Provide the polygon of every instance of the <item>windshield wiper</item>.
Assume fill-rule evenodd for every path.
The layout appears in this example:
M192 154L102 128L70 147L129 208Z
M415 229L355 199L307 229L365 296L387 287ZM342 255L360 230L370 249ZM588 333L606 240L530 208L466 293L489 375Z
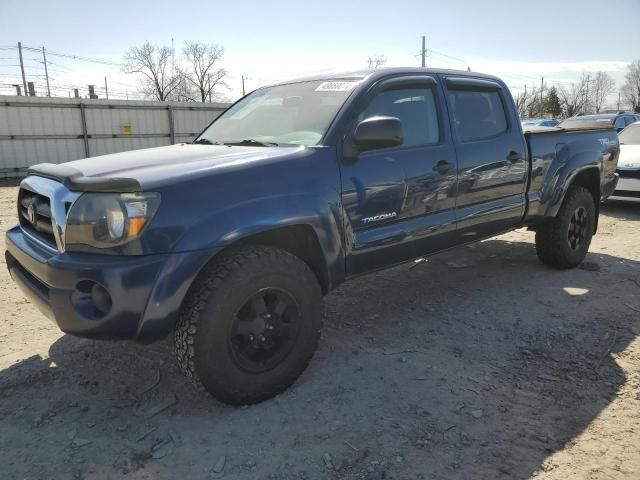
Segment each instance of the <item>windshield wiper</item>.
M224 145L224 143L220 142L217 141L213 142L205 138L201 138L193 142L195 144L216 145Z
M225 141L223 145L242 146L255 146L272 147L276 147L280 144L272 142L259 141L255 139L244 139L237 141Z

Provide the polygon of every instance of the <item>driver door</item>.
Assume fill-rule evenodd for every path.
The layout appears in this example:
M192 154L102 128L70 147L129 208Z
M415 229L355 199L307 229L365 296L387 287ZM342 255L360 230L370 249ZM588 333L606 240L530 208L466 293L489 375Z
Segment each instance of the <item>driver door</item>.
M434 77L420 75L386 80L373 88L354 117L351 133L360 121L377 116L395 117L401 120L404 138L402 145L380 149L356 152L345 156L341 163L343 205L346 212L347 252L347 275L352 276L406 261L447 247L454 238L456 225L455 212L455 199L457 179L456 153L452 143L448 124L443 118L443 92Z

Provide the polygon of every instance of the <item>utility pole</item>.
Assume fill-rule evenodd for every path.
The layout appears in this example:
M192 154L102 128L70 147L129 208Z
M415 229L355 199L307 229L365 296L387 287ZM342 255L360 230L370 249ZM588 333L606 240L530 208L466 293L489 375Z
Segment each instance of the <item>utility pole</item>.
M589 86L591 81L590 78L590 74L587 75L586 84L586 88L584 104L584 113L587 113L588 109L589 95Z
M426 38L423 34L422 39L422 49L421 53L422 63L422 67L425 68L426 66Z
M23 85L25 93L26 96L28 91L27 86L24 68L23 58L22 51L22 47L21 42L18 42L19 58L22 76Z
M245 76L243 75L241 76L242 82L242 92L243 98L245 95Z
M104 79L105 91L105 95L107 100L109 99L108 94L108 87L107 82L107 78L105 75Z
M42 49L43 55L43 61L44 65L45 73L47 88L47 97L51 97L49 81L48 71L46 57L45 47L43 45Z
M620 111L620 107L621 93L619 89L618 93L617 110L619 113Z
M544 81L544 77L542 77L541 80L540 99L540 117L543 117L544 112L543 111L543 99Z

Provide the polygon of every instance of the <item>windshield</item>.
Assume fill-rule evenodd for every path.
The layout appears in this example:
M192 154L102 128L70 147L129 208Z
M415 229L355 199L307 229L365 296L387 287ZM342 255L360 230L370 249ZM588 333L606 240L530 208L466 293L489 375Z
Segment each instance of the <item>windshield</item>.
M360 80L308 81L265 88L255 91L226 111L199 136L195 143L255 145L269 146L274 145L318 145L339 109Z
M559 126L565 128L574 128L597 127L610 127L613 123L614 117L575 117L564 120Z
M625 129L619 134L619 140L621 144L632 145L640 145L640 123L636 123L629 126Z

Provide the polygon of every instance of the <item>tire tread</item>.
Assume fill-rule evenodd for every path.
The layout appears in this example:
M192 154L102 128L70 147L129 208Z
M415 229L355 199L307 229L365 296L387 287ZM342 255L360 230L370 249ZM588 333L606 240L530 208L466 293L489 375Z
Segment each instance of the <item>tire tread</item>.
M573 214L573 210L570 206L580 201L582 197L588 197L592 203L594 201L590 191L584 187L571 187L556 217L550 222L539 227L536 232L535 238L536 252L539 259L543 264L559 269L570 269L576 266L575 262L568 258L563 248L558 247L564 243L566 233L562 227L564 216Z
M302 260L290 253L277 248L257 245L248 245L225 252L220 257L209 263L200 273L191 287L182 305L174 333L174 347L178 365L196 389L202 391L206 390L196 368L196 352L194 347L201 312L205 307L209 298L221 287L229 275L251 262L260 261L282 265L286 264L292 275L306 276L313 281L314 294L322 301L321 289L311 270ZM321 322L309 352L300 368L284 379L278 384L267 390L249 393L239 391L215 378L216 386L214 396L225 403L240 405L256 403L271 397L288 388L307 367L311 360L319 342Z

